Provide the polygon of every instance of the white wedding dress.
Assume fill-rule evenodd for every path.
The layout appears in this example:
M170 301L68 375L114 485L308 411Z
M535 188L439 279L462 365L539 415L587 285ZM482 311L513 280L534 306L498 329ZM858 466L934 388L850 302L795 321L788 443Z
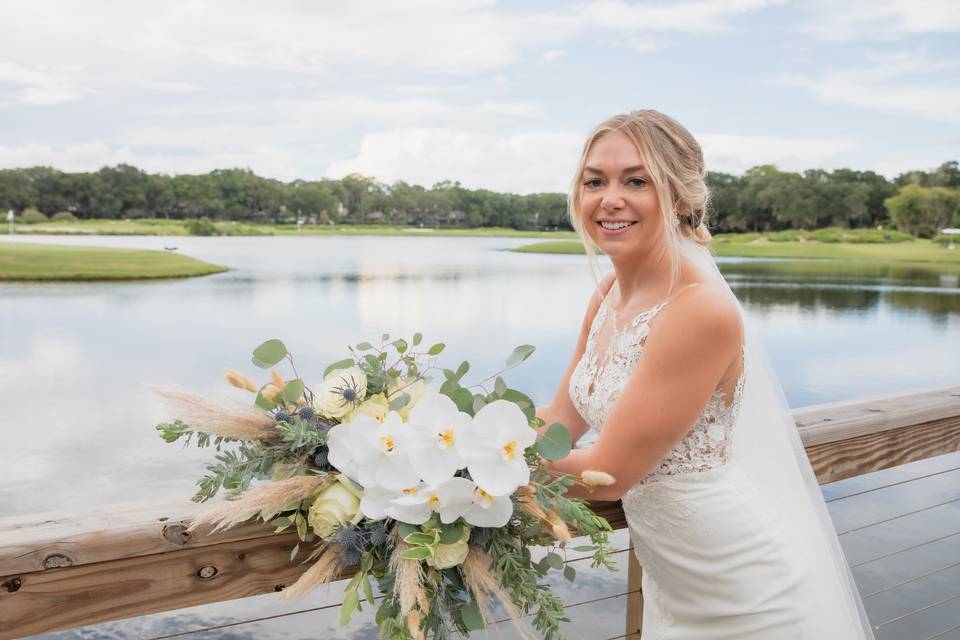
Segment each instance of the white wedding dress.
M644 595L642 630L643 640L773 640L801 638L836 640L873 637L865 623L857 619L856 606L834 597L838 610L817 621L819 602L814 590L821 585L808 577L810 559L791 545L776 505L760 493L730 451L741 403L745 376L750 370L744 366L731 399L718 388L687 435L638 483L623 496L622 503L635 553L643 569L641 589ZM590 428L577 444L579 449L593 444L643 352L651 325L670 299L640 313L622 329L615 330L607 294L593 319L584 353L570 379L569 396Z

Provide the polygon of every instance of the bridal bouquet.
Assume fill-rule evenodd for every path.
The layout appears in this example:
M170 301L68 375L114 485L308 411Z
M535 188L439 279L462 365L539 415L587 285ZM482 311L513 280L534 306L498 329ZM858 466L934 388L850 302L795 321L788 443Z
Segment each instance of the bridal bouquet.
M499 374L525 361L535 350L530 344L517 347L506 361L507 368L470 387L460 384L471 366L465 360L454 370L437 367L434 358L444 350L442 342L418 351L423 338L418 332L410 342L383 334L378 346L366 341L349 348L350 357L327 366L320 383L308 388L285 345L274 338L253 351L253 365L270 371L270 381L260 386L238 371L226 369L228 383L256 395L252 404L225 405L184 391L154 387L178 411L177 420L156 426L164 440L216 447L217 452L193 499L202 503L223 489L229 500L200 514L190 528L212 523L217 531L256 518L280 531L294 530L299 538L290 555L312 565L280 597L296 597L338 577L347 566L357 570L344 590L340 619L345 626L364 599L374 608L382 639L450 638L453 629L466 635L493 622L491 605L497 602L514 622L532 612L532 624L546 639L562 638L563 603L542 579L553 569L574 581L575 570L563 562L566 545L574 535L587 537L591 544L574 548L592 554L592 564L613 570L608 543L609 524L590 510L586 502L564 496L575 482L590 487L614 482L606 473L588 472L581 479L548 472L543 461L563 459L571 450L570 434L556 422L537 440L536 428L543 426L529 397L507 385ZM533 561L530 546L552 546L541 560ZM439 389L430 386L434 369L445 377ZM287 379L273 367L287 363L293 376ZM375 598L371 578L382 598Z

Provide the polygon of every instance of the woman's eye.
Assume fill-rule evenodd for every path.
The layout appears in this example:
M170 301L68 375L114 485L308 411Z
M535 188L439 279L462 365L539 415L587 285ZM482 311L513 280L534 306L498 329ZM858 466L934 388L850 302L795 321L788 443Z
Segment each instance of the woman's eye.
M601 182L600 178L587 179L583 184L587 187L590 188L595 188L600 186Z
M634 177L636 178L632 178L627 182L633 186L641 187L647 184L647 182L641 178L638 178Z

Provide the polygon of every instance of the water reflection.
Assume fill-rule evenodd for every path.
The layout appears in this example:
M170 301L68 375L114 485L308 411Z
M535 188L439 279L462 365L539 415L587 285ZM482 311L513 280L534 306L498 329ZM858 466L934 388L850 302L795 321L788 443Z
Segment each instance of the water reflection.
M177 384L202 394L244 396L221 382L222 366L240 368L260 379L264 374L249 364L249 350L265 338L281 337L295 353L300 371L317 376L329 362L343 358L345 346L389 332L399 336L422 332L425 340L447 343L441 366L470 360L469 384L501 369L506 356L519 344L535 344L535 356L505 377L541 404L552 399L576 344L585 306L594 286L583 257L519 254L501 251L528 240L491 238L295 238L177 238L181 252L231 267L230 272L197 279L149 282L0 284L0 421L7 446L0 454L0 461L22 470L0 487L0 504L9 515L35 510L39 498L50 510L188 493L207 453L163 445L150 427L167 416L141 383ZM798 406L960 381L960 299L952 271L927 266L723 259L720 266L760 330L792 406ZM152 248L170 241L162 238L44 238L47 242Z

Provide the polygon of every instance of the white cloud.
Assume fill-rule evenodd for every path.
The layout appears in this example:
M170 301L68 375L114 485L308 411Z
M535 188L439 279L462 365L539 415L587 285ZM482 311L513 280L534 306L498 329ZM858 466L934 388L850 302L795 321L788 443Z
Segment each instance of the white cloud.
M330 177L340 177L355 172L375 176L386 183L401 180L428 186L446 179L458 181L469 187L483 187L506 192L525 193L546 191L559 192L567 190L583 140L580 135L563 132L544 132L498 135L443 128L403 128L365 134L356 157L333 162L326 173Z
M816 75L791 74L780 77L779 82L809 90L824 102L851 105L868 109L903 113L946 122L960 122L960 88L954 80L960 65L960 59L931 59L924 50L912 51L894 51L868 57L869 66L841 69L832 69Z
M783 171L799 171L814 167L827 168L836 164L836 156L856 146L852 141L840 139L795 138L772 136L753 136L718 133L707 133L696 136L703 149L708 170L739 174L751 167L762 164L773 164Z
M546 62L552 62L561 58L567 53L561 49L552 49L544 52L541 56L541 61Z
M77 74L82 68L76 65L57 65L53 66L41 65L28 66L10 62L0 62L0 82L5 81L21 85L21 90L16 99L19 102L36 105L55 104L72 101L80 98L80 90L75 86L71 77Z
M812 16L800 29L805 32L812 33L825 40L836 41L859 39L873 39L884 40L897 39L908 35L932 33L960 33L960 4L954 0L845 0L841 2L834 0L820 0L810 6Z
M0 167L27 167L41 165L48 165L64 171L87 171L96 170L103 166L133 162L135 155L126 147L114 147L102 142L88 142L61 146L54 146L33 143L15 146L0 146Z

